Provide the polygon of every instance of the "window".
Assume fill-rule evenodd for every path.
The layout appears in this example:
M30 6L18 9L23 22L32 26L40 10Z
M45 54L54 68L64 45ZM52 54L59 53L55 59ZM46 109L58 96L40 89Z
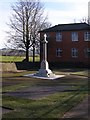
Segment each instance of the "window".
M61 48L57 48L56 51L56 55L57 57L61 57L62 55L62 49Z
M56 33L56 41L62 41L62 34L63 33L60 32Z
M90 57L90 48L86 48L85 50L84 48L85 57Z
M86 41L90 41L90 32L85 32L84 35L84 40Z
M76 32L72 32L72 41L78 41L78 33Z
M78 50L76 48L72 48L72 57L78 57Z

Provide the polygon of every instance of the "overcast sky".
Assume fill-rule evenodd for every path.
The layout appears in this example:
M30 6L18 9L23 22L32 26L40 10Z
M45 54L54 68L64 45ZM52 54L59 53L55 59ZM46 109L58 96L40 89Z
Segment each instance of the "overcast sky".
M89 0L57 0L51 1L53 0L41 0L41 2L44 2L45 11L45 14L49 15L48 16L48 21L52 23L52 25L63 24L71 23L76 22L76 23L81 21L79 20L85 17L88 17L88 4ZM3 48L4 46L5 41L6 39L6 35L5 31L9 30L8 29L8 26L6 24L6 22L7 24L10 18L10 16L12 13L11 7L12 3L17 1L19 0L0 0L0 48Z

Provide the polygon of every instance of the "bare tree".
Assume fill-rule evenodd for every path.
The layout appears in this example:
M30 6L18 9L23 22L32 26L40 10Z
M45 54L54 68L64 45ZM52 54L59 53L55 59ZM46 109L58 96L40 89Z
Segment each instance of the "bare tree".
M90 18L89 17L87 18L88 17L84 17L79 21L83 23L84 22L90 24Z
M51 24L47 22L47 17L44 17L44 10L43 6L40 2L39 0L34 1L28 0L20 0L19 2L15 3L16 4L12 6L13 13L11 18L10 20L10 24L8 24L10 27L10 31L8 33L9 37L8 42L9 43L15 48L20 48L25 49L26 53L26 60L28 63L29 59L29 50L31 46L33 49L33 61L35 61L35 47L38 47L39 45L40 40L38 35L38 31L44 29L42 28L47 28L47 25L49 28Z

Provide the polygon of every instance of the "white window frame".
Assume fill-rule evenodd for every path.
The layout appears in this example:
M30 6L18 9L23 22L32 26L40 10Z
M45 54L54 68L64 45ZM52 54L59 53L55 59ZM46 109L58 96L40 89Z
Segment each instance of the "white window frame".
M56 40L57 42L61 42L62 40L62 33L61 32L57 32L56 35Z
M72 32L71 37L73 42L74 41L78 41L78 32Z
M58 57L62 57L62 49L61 48L57 48L56 51L56 56Z
M84 49L85 57L88 57L86 58L90 57L90 48L86 48Z
M90 41L90 32L86 31L88 32L84 32L84 41Z
M78 49L76 48L72 48L71 51L72 57L78 57Z

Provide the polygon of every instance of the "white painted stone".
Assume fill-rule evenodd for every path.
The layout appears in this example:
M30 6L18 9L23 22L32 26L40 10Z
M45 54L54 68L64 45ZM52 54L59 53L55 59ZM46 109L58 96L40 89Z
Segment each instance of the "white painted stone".
M49 65L47 61L47 43L48 43L46 39L47 35L46 37L46 33L44 36L43 47L43 59L41 63L41 67L38 72L39 73L34 74L37 76L42 77L55 77L55 73L54 75L50 69L49 70Z

